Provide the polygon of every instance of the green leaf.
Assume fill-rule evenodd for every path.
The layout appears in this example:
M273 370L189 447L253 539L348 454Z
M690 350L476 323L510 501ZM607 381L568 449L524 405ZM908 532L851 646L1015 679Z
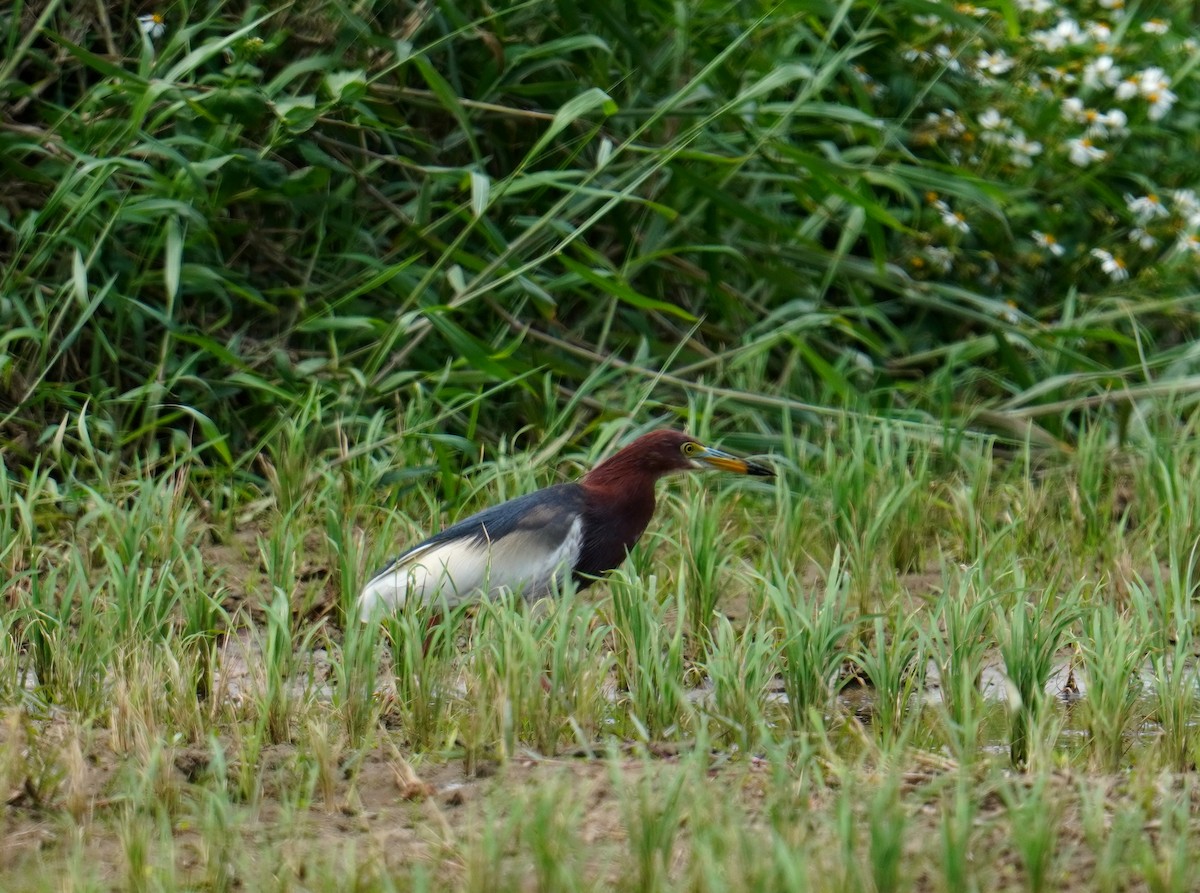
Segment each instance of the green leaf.
M227 442L228 436L220 430L218 426L210 417L194 407L180 404L167 404L173 408L192 418L198 425L205 439L203 446L214 450L227 466L233 467L233 459Z
M165 288L168 305L172 305L179 292L183 250L183 242L179 219L175 217L169 217L166 224L166 241L164 255L164 278Z
M311 333L316 333L336 331L362 331L366 332L373 331L380 325L379 321L373 318L364 316L330 316L318 317L304 321L296 327L296 332Z
M598 88L593 87L563 104L556 113L548 129L538 140L528 154L527 158L535 158L566 128L582 117L598 109L606 116L611 116L620 109L608 94Z
M337 58L323 53L298 59L286 67L262 88L267 97L275 97L294 81L303 80L309 74L327 71L337 62Z
M574 52L586 50L598 50L606 54L611 54L611 50L605 41L593 34L585 34L555 39L531 46L525 45L509 49L507 64L510 68L540 58L560 58Z
M310 129L315 123L318 116L316 98L312 95L303 95L277 101L272 104L272 110L292 133L302 133Z
M359 100L367 93L367 80L365 71L359 69L345 71L331 72L325 75L324 82L326 88L335 101L345 104L353 103Z
M491 189L491 179L485 174L473 171L470 174L471 206L473 215L478 219L484 216L488 206Z
M844 399L850 399L853 389L850 383L843 374L827 361L805 341L798 339L795 342L797 350L804 358L812 370L816 372L829 389Z
M735 104L742 104L755 99L781 87L789 85L794 81L812 79L813 71L809 66L797 63L791 63L772 68L768 74L756 82L745 88L735 99Z
M455 119L459 126L462 135L469 143L473 156L477 161L482 157L475 140L474 129L466 110L451 86L433 66L424 54L412 57L413 63L433 93L445 108Z
M81 306L86 306L88 302L88 291L87 268L81 251L76 247L72 256L72 288L74 296Z
M232 154L225 154L213 158L191 161L187 162L188 169L193 175L199 179L204 179L209 175L218 171L224 167L227 163L240 156Z
M44 35L59 44L70 54L94 70L112 79L138 85L143 88L149 86L149 81L134 72L116 65L97 55L71 42L52 30L45 30Z
M245 126L256 126L269 110L269 101L261 90L236 86L214 90L211 94L198 96L188 101L195 108L219 119L227 117Z
M466 331L449 318L449 308L441 307L425 308L425 317L436 330L440 333L457 356L473 368L501 381L507 380L512 377L512 371L495 361L488 350Z
M245 37L259 30L260 26L274 16L277 11L273 11L218 39L206 40L177 63L162 76L162 80L170 84L174 84L193 73L211 59L237 44Z
M566 256L560 256L560 262L579 277L626 304L645 310L665 313L692 322L697 318L685 310L671 303L646 296L638 292L628 285L616 279L614 275L602 273L577 262Z

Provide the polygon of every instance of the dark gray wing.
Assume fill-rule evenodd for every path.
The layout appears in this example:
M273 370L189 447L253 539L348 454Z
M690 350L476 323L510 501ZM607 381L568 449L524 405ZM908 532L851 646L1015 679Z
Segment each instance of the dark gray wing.
M507 588L533 597L547 590L554 579L574 569L583 539L585 493L578 484L561 484L522 496L474 514L431 537L401 555L372 578L359 597L359 608L364 617L382 606L395 608L414 596L425 602L440 592L452 605L481 592L488 593Z

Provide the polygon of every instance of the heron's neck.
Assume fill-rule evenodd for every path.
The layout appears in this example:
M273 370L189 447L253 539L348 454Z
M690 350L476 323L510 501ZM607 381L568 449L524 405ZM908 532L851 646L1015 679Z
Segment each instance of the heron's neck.
M599 466L581 480L593 526L597 522L626 552L633 546L649 524L656 508L655 483L658 476L640 472L624 472L611 476L597 475L605 466Z
M646 471L642 457L631 447L626 447L609 458L584 475L580 482L585 488L593 490L602 490L614 495L623 494L649 494L649 499L653 499L654 485L663 474Z

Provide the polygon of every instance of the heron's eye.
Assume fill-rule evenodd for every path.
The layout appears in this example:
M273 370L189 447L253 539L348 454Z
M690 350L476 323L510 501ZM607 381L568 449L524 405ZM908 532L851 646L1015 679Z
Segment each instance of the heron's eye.
M684 455L689 457L694 455L698 451L698 446L693 442L688 442L682 445L682 451Z

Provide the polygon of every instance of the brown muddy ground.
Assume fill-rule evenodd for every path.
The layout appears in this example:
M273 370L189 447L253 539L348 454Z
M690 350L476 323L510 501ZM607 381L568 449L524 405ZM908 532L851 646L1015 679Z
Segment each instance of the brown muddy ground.
M404 878L417 871L444 889L489 889L476 858L485 834L514 834L522 810L539 790L571 799L572 826L566 830L571 858L590 882L602 888L628 887L631 869L621 791L616 786L659 775L664 783L679 770L679 754L626 754L610 760L521 756L502 766L486 765L476 777L466 777L460 762L428 762L416 768L396 752L380 749L345 770L325 799L297 811L280 803L267 788L258 807L238 806L230 888L254 889L254 851L266 852L275 864L257 867L289 887L288 878L303 885L309 865L339 865L348 858L363 871L357 881L382 875ZM108 797L115 776L130 767L98 732L53 803L39 803L35 789L7 790L0 839L0 876L5 890L71 888L53 881L80 871L99 888L124 889L130 869L118 822L125 804ZM807 854L810 877L845 871L837 831L840 784L851 783L862 790L864 804L881 778L866 764L846 783L834 772L821 784L797 777L783 796L766 761L712 754L703 784L735 807L749 833L766 826L765 810L790 809L796 838ZM1056 851L1048 889L1089 890L1097 858L1083 815L1085 806L1106 821L1132 804L1140 780L1062 772L1050 776L1049 798L1057 814ZM907 823L903 877L914 890L940 890L940 839L944 809L957 772L950 762L916 755L900 776ZM980 777L969 857L986 878L984 889L1025 889L1027 878L1013 843L1007 808L990 784ZM171 821L175 883L186 889L209 889L212 852L186 818ZM184 749L174 752L162 785L182 800L194 795L190 780L205 769L206 752ZM506 887L536 889L536 873L515 839L500 859ZM707 820L683 807L671 871L685 875L690 824ZM295 756L287 745L263 753L263 766L288 764ZM1151 819L1140 829L1153 852L1159 824ZM1177 790L1186 779L1162 774L1153 785ZM150 863L160 868L166 850L151 846ZM866 837L866 816L855 814L861 837ZM1120 889L1146 889L1132 879Z

